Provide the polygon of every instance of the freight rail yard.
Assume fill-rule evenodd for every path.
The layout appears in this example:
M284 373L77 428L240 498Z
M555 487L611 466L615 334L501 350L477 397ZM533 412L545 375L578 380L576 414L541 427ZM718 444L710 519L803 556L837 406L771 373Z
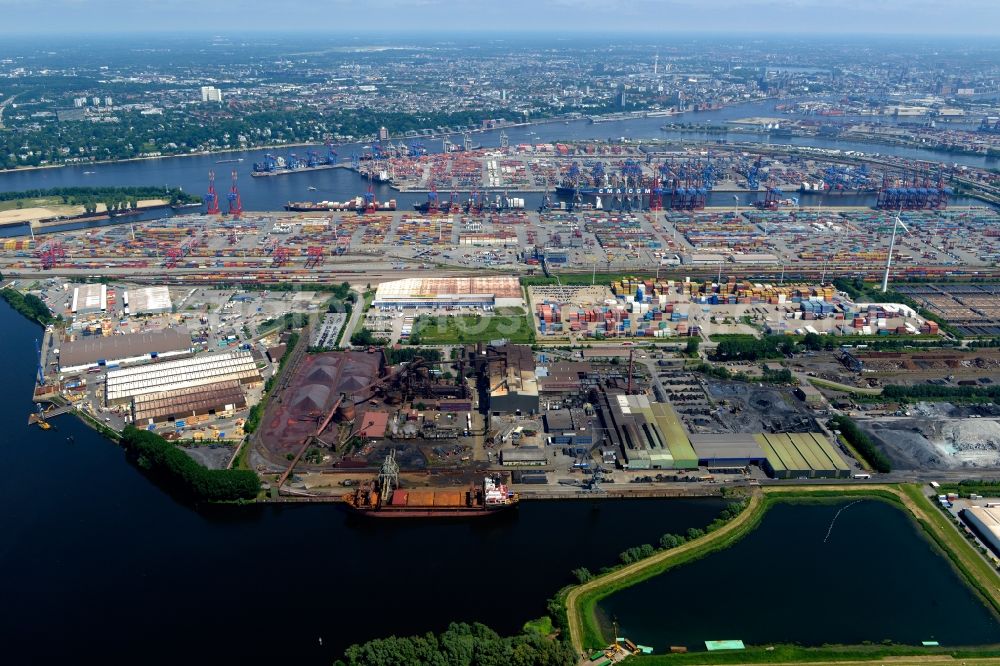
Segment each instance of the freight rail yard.
M624 212L589 210L498 210L470 213L423 214L415 212L357 214L245 213L238 217L191 215L47 234L31 239L6 239L0 246L0 266L7 273L112 271L140 276L165 271L168 279L239 279L247 281L316 281L325 274L408 268L478 270L483 268L525 274L541 272L571 273L682 270L684 274L770 275L805 276L820 280L835 275L878 277L885 266L895 214L866 208L787 208L773 210L743 209ZM897 279L994 275L1000 254L999 214L991 208L972 207L898 212L907 232L898 234L893 257L893 274Z

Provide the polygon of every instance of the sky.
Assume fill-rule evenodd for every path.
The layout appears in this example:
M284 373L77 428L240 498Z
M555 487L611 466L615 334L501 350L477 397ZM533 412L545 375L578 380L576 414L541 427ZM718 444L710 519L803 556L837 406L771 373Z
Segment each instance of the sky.
M449 33L462 32L638 32L644 33L717 32L790 34L891 34L1000 36L1000 0L0 0L0 33L26 35L87 32L89 37L105 34L168 32L213 33L290 31L344 33L359 32Z

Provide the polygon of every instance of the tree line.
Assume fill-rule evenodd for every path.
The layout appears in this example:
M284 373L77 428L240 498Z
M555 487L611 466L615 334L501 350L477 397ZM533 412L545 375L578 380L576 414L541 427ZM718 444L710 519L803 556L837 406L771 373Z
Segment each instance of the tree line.
M116 207L123 202L134 208L139 199L168 199L172 204L201 202L201 198L187 193L179 188L168 188L145 186L121 187L62 187L0 192L0 201L13 201L25 199L60 197L64 204L77 205L84 205L88 202L113 203Z
M568 643L543 637L538 632L528 631L514 637L503 637L483 624L452 623L442 634L427 633L421 636L381 638L350 646L345 652L343 660L336 661L334 666L398 666L404 664L408 666L572 666L577 663L577 655Z
M600 570L601 574L609 573L623 566L648 558L658 552L673 549L717 530L741 513L746 507L748 502L745 498L728 504L715 519L704 528L690 527L685 534L666 533L660 537L657 548L651 544L644 544L628 548L619 554L619 565L605 567ZM581 584L593 579L594 575L585 566L572 570L573 575Z
M887 456L877 448L870 438L859 428L853 420L846 416L840 415L830 419L827 426L833 429L838 430L853 447L877 472L886 473L891 472L891 464Z
M784 357L793 354L796 349L796 340L790 336L778 335L768 335L758 339L750 336L742 337L728 337L721 340L715 350L714 359L721 361L754 361L763 359Z
M208 469L156 433L138 429L129 424L120 436L120 442L129 457L152 477L185 499L196 501L230 501L255 499L260 489L260 480L253 471L229 469L219 470Z
M12 308L24 316L37 322L43 325L51 324L55 319L47 305L37 296L30 293L24 294L12 288L5 288L0 292L0 296L10 304Z
M901 400L912 399L987 399L995 401L1000 400L1000 385L982 386L945 386L930 384L920 384L916 385L885 385L881 394L885 398Z
M248 415L244 423L243 429L246 434L250 434L256 431L259 426L266 405L267 399L276 381L277 373L270 376L265 382L261 400L250 408ZM291 333L286 344L285 350L279 362L279 373L285 361L290 355L300 341L300 334L296 331Z

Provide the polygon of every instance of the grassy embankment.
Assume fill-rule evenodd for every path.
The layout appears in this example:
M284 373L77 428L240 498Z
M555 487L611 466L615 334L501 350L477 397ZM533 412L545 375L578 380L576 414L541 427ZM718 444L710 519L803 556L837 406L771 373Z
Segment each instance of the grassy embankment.
M818 388L824 388L836 391L848 393L853 395L870 396L879 396L882 392L882 388L862 388L809 376L808 381Z
M364 328L364 323L365 315L370 309L376 295L376 290L368 290L363 293L363 302L361 306L361 313L354 329L347 334L352 335ZM345 329L348 322L345 322Z
M77 208L64 203L62 197L56 196L47 196L42 197L27 198L12 200L0 201L0 212L5 211L31 208L42 207L50 208L58 206L68 210Z
M503 338L515 343L531 344L536 340L531 322L526 314L514 315L499 314L486 316L474 314L436 317L421 317L415 322L414 329L421 344L452 344L482 342Z
M743 512L720 529L677 548L659 552L648 558L563 591L560 595L567 610L570 640L578 651L608 644L598 626L595 613L597 603L614 592L733 544L756 527L770 506L779 501L806 501L811 499L853 497L869 497L887 500L908 511L928 536L943 552L959 573L996 613L1000 614L1000 577L922 493L917 485L896 486L881 485L863 487L768 487L755 494ZM682 664L781 662L868 661L890 655L937 654L943 659L951 659L956 651L940 650L936 652L904 646L854 646L815 648L786 646L771 651L761 648L732 653L699 653L642 657L640 661L651 664L668 662ZM961 651L962 658L979 657L1000 657L1000 648Z

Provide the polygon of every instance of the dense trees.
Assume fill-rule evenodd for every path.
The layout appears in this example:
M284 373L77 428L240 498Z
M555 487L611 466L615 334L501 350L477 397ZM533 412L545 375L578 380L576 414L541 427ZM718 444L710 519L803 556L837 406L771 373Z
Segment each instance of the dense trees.
M929 384L920 384L916 385L886 385L881 392L884 398L901 400L910 399L971 399L975 400L984 399L1000 401L1000 385L982 386L945 386Z
M51 323L55 320L48 307L40 298L33 294L24 294L12 288L6 288L0 291L0 296L10 304L12 308L27 318L34 320L43 325L47 325Z
M227 501L255 499L260 487L260 480L254 472L246 470L211 470L204 467L175 446L155 433L138 429L130 425L125 428L120 439L122 446L139 467L182 497L194 501Z
M440 635L429 633L422 636L383 638L352 646L346 650L344 659L336 664L351 666L432 666L572 666L577 660L574 650L564 643L548 639L533 631L513 637L501 637L496 632L482 624L453 623Z
M882 451L880 451L866 434L860 430L853 420L846 416L841 416L832 417L827 425L832 429L839 430L844 437L865 460L878 472L887 473L891 471L891 465L889 460Z
M361 346L381 346L387 343L386 339L375 337L371 331L365 328L361 328L353 333L351 336L350 341L352 345Z
M0 201L11 201L23 199L33 199L59 197L64 204L81 205L89 212L95 212L98 203L103 203L111 211L123 210L136 207L139 199L167 199L172 204L201 202L200 197L189 194L178 188L146 187L60 187L58 188L36 189L18 191L0 192Z
M693 336L688 338L685 349L686 354L691 357L697 357L700 344L700 338Z
M751 337L738 337L726 338L718 343L715 354L716 360L731 361L752 361L770 358L777 358L794 353L796 344L795 340L787 336L779 335L769 335L758 339Z
M375 109L334 109L323 111L307 108L260 109L234 115L226 110L205 107L193 114L190 109L168 109L161 115L143 115L139 112L115 111L120 123L65 122L12 126L0 136L0 169L56 163L68 160L119 160L139 157L150 154L188 154L205 150L238 149L281 144L320 143L328 136L355 137L374 136L382 125L390 128L394 133L439 127L478 126L483 119L511 114L495 111L443 111L418 113L382 112Z

